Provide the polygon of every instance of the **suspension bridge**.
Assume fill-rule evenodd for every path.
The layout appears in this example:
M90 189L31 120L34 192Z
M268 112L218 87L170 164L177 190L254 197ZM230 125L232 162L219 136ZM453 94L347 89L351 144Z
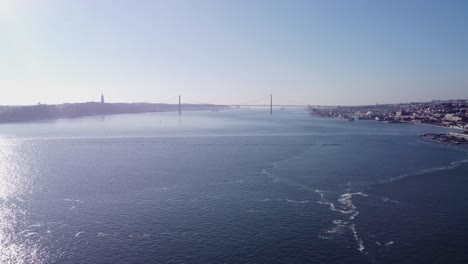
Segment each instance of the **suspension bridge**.
M310 105L301 103L286 100L287 103L277 104L273 104L273 96L271 93L270 95L257 98L247 101L236 104L223 104L223 106L227 106L237 108L268 108L271 116L274 108L304 108ZM201 105L219 105L221 104L211 103L207 102L190 98L185 96L179 95L180 96L173 97L169 99L158 102L160 104L178 104L178 110L179 114L182 114L183 106L196 104Z

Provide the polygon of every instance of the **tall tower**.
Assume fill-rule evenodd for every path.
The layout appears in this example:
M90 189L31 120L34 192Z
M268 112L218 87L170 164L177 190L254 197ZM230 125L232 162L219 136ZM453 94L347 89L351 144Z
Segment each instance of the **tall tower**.
M105 102L103 92L101 95L101 104L104 104Z
M179 116L181 113L181 97L179 94L179 106L178 104Z
M270 96L270 115L272 115L273 107L273 102L272 93Z

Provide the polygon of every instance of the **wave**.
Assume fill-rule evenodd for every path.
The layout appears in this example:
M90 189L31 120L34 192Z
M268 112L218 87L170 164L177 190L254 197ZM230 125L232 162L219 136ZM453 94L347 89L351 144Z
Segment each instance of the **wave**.
M24 237L28 238L32 236L38 236L37 232L36 232L33 230L24 230L20 232L19 231L18 235L22 235Z
M76 233L75 236L75 237L79 237L85 234L85 232L84 231L80 231Z

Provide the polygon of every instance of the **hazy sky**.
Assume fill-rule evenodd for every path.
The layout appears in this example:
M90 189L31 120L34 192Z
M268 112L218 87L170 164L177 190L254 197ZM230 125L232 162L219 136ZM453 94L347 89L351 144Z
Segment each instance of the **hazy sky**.
M0 104L23 104L97 101L103 91L108 101L137 101L160 102L178 95L204 102L237 104L273 94L276 103L334 104L368 104L454 98L468 98L468 1L367 0L320 1L316 0L272 0L190 1L124 0L0 0Z

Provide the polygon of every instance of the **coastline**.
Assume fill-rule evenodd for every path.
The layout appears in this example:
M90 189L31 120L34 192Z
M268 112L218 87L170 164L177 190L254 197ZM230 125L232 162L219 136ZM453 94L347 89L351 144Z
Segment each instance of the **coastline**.
M180 106L177 104L165 104L143 103L104 103L91 102L87 103L62 104L58 105L42 105L24 106L11 108L6 111L0 112L0 124L17 123L51 120L79 118L89 116L103 116L123 114L132 114L158 112L176 112L181 111L181 106L184 111L199 111L208 110L217 111L228 108L228 106L222 105L200 104L184 104Z
M432 124L422 123L415 123L403 121L400 122L403 123L415 125L422 125L434 127L449 129L459 130L464 131L464 129L462 128L458 128L443 126L436 125Z

